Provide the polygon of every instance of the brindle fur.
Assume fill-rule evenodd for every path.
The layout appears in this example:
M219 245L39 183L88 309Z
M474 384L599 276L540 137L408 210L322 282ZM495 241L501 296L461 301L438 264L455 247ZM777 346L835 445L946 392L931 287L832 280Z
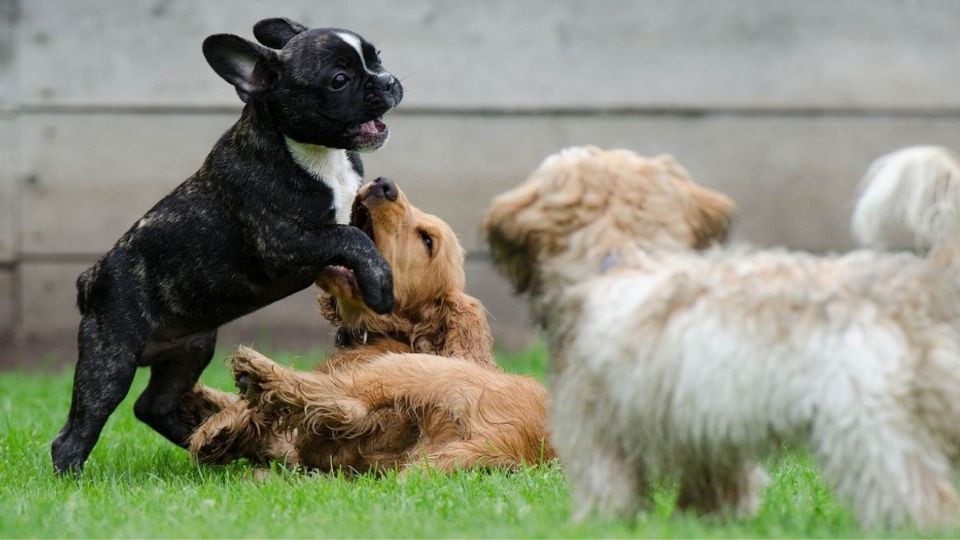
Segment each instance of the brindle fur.
M239 120L220 138L198 171L153 207L96 264L79 276L77 303L82 316L78 334L79 353L69 417L52 445L53 465L58 472L80 472L107 419L128 392L137 366L151 366L150 382L134 406L136 416L177 445L184 446L203 414L184 417L177 413L181 396L192 388L213 354L218 326L310 286L325 265L343 265L353 270L365 303L376 312L390 312L393 304L391 270L365 233L346 224L336 224L331 188L293 161L285 139L346 151L356 173L362 176L362 164L353 149L372 149L382 144L358 143L359 125L380 117L402 100L402 86L380 67L372 46L360 37L367 65L377 72L360 69L356 50L332 36L344 33L339 29L309 29L286 19L268 19L257 24L256 36L279 52L231 35L211 35L204 43L204 53L216 72L233 84L246 104ZM330 69L353 70L348 92L326 90L324 85Z

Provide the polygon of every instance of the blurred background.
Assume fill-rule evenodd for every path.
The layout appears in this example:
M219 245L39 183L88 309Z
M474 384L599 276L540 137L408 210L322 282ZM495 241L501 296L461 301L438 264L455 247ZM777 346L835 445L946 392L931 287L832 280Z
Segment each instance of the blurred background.
M566 146L586 143L675 155L699 182L727 192L740 203L733 240L822 251L850 248L847 221L860 175L874 157L903 145L932 142L960 149L960 2L952 0L718 0L626 1L604 0L365 1L355 0L0 0L0 366L53 365L74 360L76 323L74 280L156 201L195 171L218 137L237 118L241 105L233 89L213 73L200 54L200 42L211 33L230 32L252 39L252 25L262 17L285 16L311 26L338 26L355 30L383 50L384 66L402 79L406 93L401 107L389 117L393 136L383 150L364 156L368 177L389 176L397 180L416 205L449 221L469 251L468 290L487 304L500 348L520 348L534 337L525 305L491 267L477 224L492 196L519 183L547 154ZM219 343L227 348L239 342L287 350L323 345L330 338L314 304L315 290L308 290L225 327Z

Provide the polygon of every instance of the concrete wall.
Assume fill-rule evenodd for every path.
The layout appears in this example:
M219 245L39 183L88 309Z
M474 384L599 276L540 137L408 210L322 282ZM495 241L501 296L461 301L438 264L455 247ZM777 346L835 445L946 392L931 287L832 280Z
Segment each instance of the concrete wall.
M393 138L384 149L365 158L369 175L395 177L418 205L448 220L471 251L467 286L488 305L500 344L514 348L532 339L526 309L489 265L478 229L479 216L493 195L519 182L546 154L567 145L587 143L675 154L699 181L735 196L741 209L734 239L824 251L850 247L846 220L859 176L873 157L902 145L930 142L960 147L960 1L812 0L773 3L766 0L580 1L567 0L456 2L440 0L366 1L142 0L0 0L0 344L0 361L72 358L76 321L73 282L145 209L194 171L215 140L240 112L234 91L210 70L199 51L204 36L226 31L250 37L254 21L281 14L313 26L342 26L361 32L383 50L384 63L403 80L407 97L392 119ZM313 305L314 291L307 291L229 326L220 342L229 347L240 341L294 348L324 342L326 334Z

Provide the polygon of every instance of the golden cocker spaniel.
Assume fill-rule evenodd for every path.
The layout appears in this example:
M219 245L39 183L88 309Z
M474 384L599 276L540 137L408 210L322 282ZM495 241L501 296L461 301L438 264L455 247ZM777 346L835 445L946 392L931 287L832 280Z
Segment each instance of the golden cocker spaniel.
M491 335L481 302L465 293L464 252L447 223L414 207L391 180L380 179L363 187L353 206L352 223L370 236L393 269L396 309L391 315L378 315L364 306L350 270L339 266L328 267L316 282L326 291L318 298L323 315L337 326L337 353L310 373L300 373L280 366L251 349L241 348L229 360L245 398L235 401L209 389L197 387L198 402L223 408L204 422L191 438L190 450L200 462L221 463L244 457L259 461L278 459L320 470L347 469L360 472L425 463L446 470L458 467L510 467L552 458L552 450L546 443L546 391L533 379L503 373L493 360Z

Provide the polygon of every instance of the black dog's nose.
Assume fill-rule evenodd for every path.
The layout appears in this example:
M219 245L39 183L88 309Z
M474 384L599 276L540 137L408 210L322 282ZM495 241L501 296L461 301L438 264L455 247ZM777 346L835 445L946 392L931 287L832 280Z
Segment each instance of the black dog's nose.
M367 90L378 89L388 91L392 90L398 80L387 72L381 72L366 81L365 87Z
M391 90L395 83L396 79L390 74L385 72L377 75L377 79L380 84L387 90Z
M392 202L397 200L399 192L397 186L391 179L384 177L379 177L374 180L369 192L369 196L378 197L383 197Z

